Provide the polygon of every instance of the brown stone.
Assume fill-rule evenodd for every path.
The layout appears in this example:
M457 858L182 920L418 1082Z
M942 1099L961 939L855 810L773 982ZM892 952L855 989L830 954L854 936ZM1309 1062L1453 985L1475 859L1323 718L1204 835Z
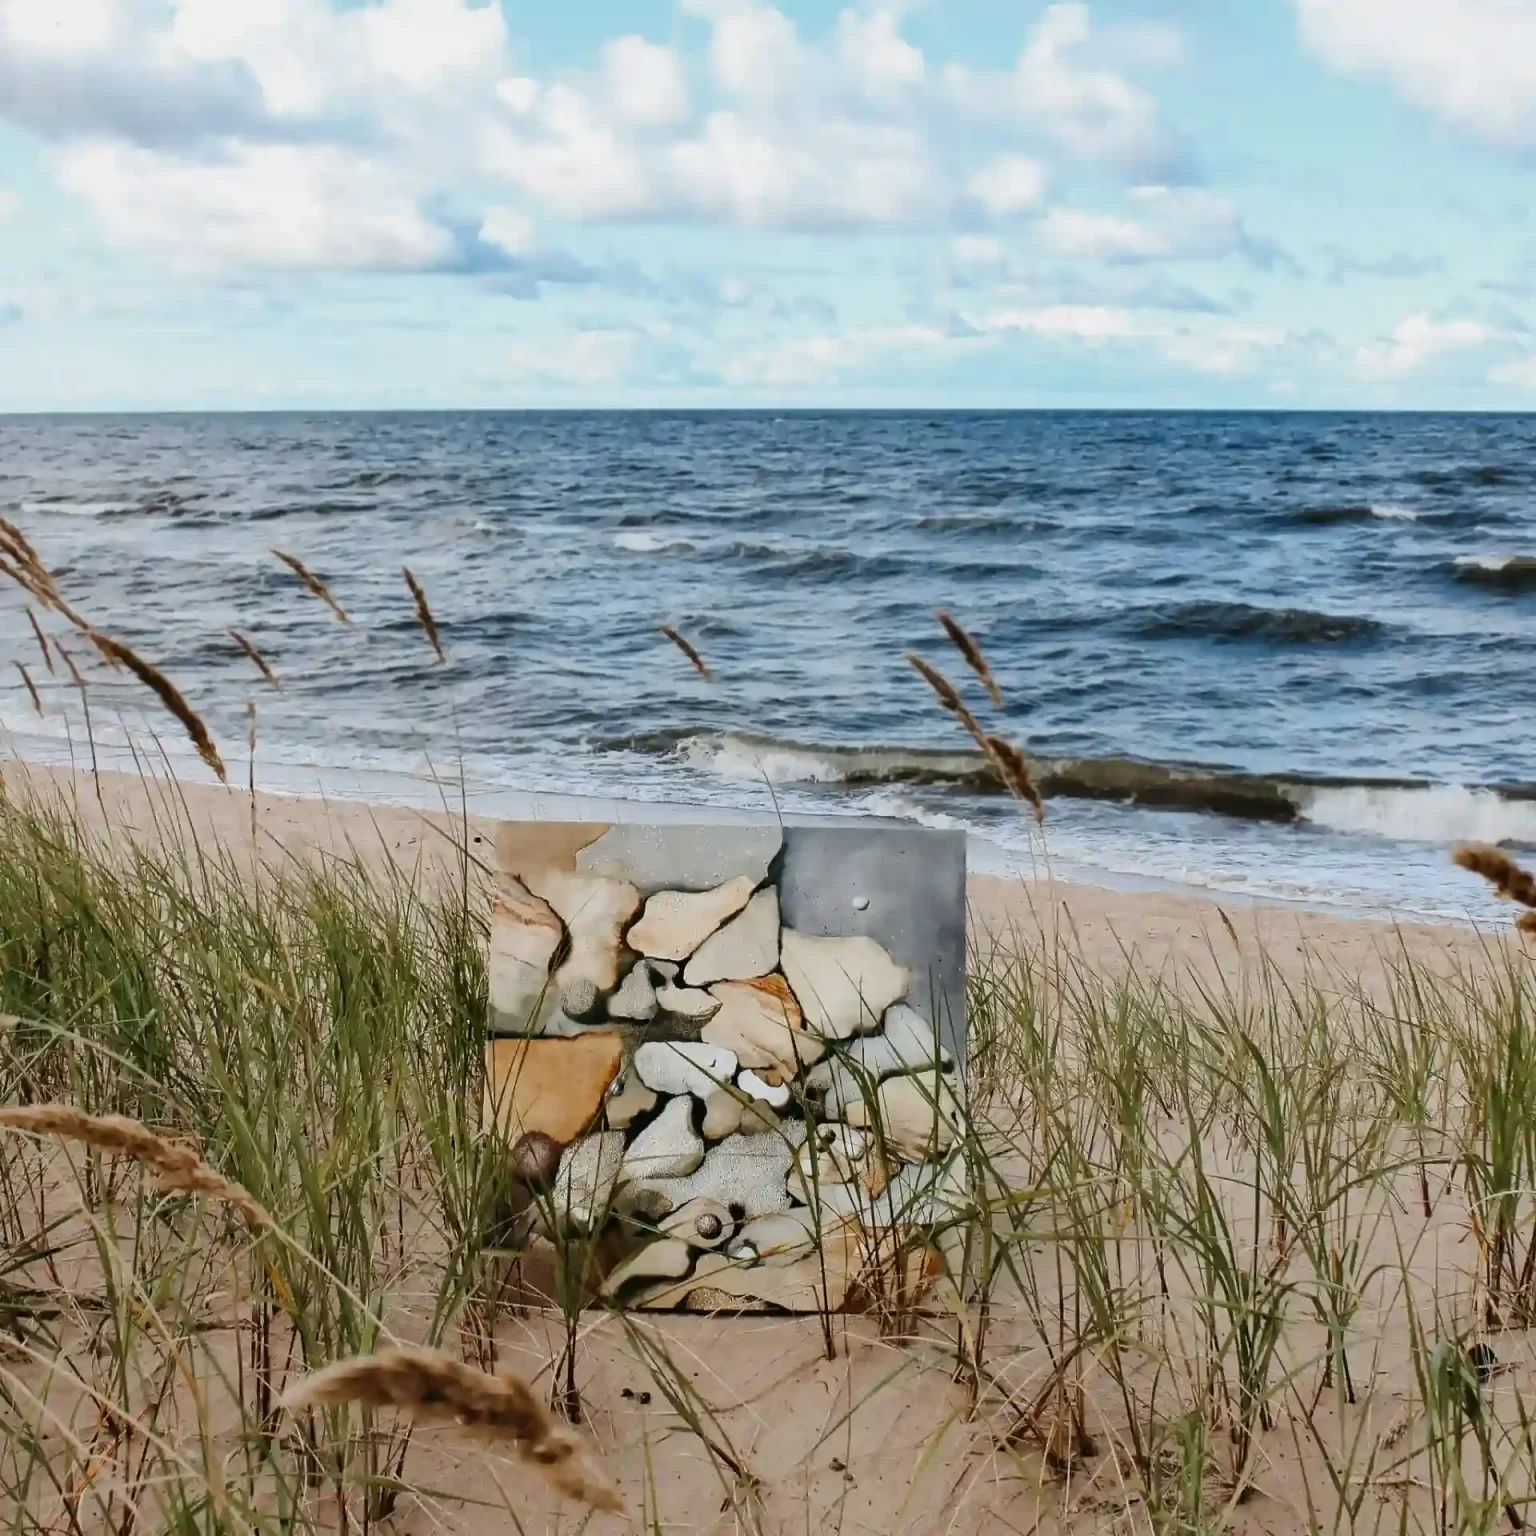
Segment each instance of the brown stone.
M709 990L721 1003L720 1011L701 1030L701 1039L734 1052L741 1067L779 1069L792 1077L798 1067L818 1062L827 1049L824 1040L805 1031L801 1011L785 979L776 973L752 980L719 982Z
M488 1043L486 1053L486 1086L483 1123L488 1127L494 1123L513 1141L531 1132L540 1132L566 1145L582 1135L597 1118L607 1092L623 1064L624 1038L615 1032L593 1030L573 1039L497 1039Z

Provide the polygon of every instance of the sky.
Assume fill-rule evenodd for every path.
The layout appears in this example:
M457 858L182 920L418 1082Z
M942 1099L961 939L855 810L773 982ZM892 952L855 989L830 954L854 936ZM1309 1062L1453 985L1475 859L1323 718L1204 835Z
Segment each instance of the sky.
M513 407L1132 407L1536 409L1536 0L780 0L0 0L0 411Z

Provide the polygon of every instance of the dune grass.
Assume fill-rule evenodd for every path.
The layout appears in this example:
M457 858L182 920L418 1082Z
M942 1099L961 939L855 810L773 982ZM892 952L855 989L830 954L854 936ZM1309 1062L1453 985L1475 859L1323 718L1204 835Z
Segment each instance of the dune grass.
M1536 991L1525 963L1504 949L1449 980L1396 954L1385 994L1338 997L1267 966L1203 995L1134 970L1117 981L1082 966L1067 933L1005 935L972 956L967 1166L972 1195L932 1235L965 1290L868 1286L864 1318L710 1320L584 1311L602 1254L533 1250L504 1145L479 1129L486 1004L482 873L464 847L433 878L363 857L250 862L197 839L171 791L154 837L98 840L69 804L11 796L0 812L0 1101L124 1116L182 1142L272 1218L267 1225L107 1150L0 1129L0 1510L14 1532L402 1529L624 1530L622 1519L561 1503L496 1447L471 1448L389 1411L323 1405L301 1391L309 1373L390 1347L435 1347L487 1371L515 1365L557 1409L581 1418L641 1530L1495 1531L1536 1520L1529 1329L1536 1320ZM541 1308L519 1277L536 1259L580 1276Z

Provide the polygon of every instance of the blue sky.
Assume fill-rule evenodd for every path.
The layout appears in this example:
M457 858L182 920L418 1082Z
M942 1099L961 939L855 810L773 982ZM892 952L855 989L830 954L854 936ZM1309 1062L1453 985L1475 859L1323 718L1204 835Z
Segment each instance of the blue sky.
M737 0L586 0L536 6L484 0L0 0L0 410L508 406L1135 406L1536 408L1536 249L1531 192L1536 153L1536 0L868 0L848 5Z

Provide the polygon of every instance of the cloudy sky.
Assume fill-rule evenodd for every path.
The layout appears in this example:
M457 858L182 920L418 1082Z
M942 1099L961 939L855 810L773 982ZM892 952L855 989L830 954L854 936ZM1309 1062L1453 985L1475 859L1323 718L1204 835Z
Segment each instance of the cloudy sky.
M779 0L0 0L0 410L495 405L1178 405L1536 408L1536 0Z

